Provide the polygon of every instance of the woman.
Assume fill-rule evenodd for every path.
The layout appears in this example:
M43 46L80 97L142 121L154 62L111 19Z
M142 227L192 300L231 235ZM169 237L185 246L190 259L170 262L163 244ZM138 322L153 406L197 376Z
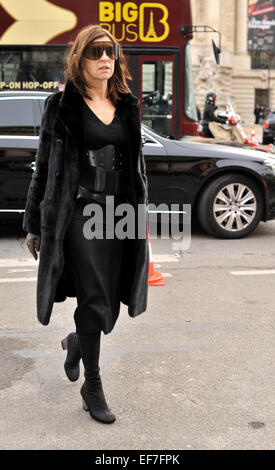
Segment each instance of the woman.
M80 357L83 362L85 380L80 392L83 399L83 407L94 419L106 423L114 422L115 416L108 407L104 396L99 370L100 337L102 331L106 334L111 332L119 315L120 301L128 306L128 313L132 318L145 311L147 306L148 265L149 253L148 248L147 181L141 141L140 112L137 98L132 95L126 81L130 76L124 63L122 68L123 56L119 45L109 32L97 25L89 25L79 32L68 54L66 72L66 85L64 91L52 94L46 100L41 124L39 146L36 161L36 166L29 189L22 228L27 232L26 244L36 260L40 250L37 287L37 313L39 321L45 326L49 323L53 303L64 301L68 295L77 297L77 307L74 314L76 333L70 333L62 342L63 349L67 349L67 355L64 365L67 376L72 381L78 380ZM116 224L123 217L117 214L111 219L100 218L93 239L87 231L87 221L91 216L91 204L96 204L105 217L112 203L115 208L126 201L134 210L134 237L122 239L118 236L110 237L112 223ZM144 225L143 235L138 234L140 221Z

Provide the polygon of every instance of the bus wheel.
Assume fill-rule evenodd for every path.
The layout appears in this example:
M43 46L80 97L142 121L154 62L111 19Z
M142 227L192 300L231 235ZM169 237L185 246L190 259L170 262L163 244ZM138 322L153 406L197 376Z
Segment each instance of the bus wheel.
M220 177L211 182L205 189L199 199L197 209L198 220L203 229L207 232L219 238L234 239L241 238L252 232L257 226L262 218L263 208L263 200L261 192L256 183L247 176L235 174L228 174Z

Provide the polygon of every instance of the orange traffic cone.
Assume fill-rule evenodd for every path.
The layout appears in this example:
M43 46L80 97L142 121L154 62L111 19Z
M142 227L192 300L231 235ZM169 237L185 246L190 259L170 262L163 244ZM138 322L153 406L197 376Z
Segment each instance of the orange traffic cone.
M255 126L253 125L251 129L251 140L252 142L256 142L256 137Z
M154 269L154 265L152 257L152 251L150 238L149 233L149 229L148 231L149 251L149 271L148 282L148 286L164 286L165 284L165 282L162 275Z

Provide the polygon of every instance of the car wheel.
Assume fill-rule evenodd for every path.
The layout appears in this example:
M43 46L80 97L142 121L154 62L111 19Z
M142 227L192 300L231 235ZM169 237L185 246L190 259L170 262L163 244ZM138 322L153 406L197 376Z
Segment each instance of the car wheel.
M263 206L263 201L261 192L256 183L248 177L241 175L233 174L229 174L220 177L210 183L203 192L198 202L197 211L199 223L205 231L219 238L235 239L243 237L252 232L257 226L262 218Z

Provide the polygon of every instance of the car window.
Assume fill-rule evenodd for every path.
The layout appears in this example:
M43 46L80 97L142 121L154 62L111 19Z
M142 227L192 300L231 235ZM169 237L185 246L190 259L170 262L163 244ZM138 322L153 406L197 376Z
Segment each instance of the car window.
M0 98L0 135L35 135L34 122L33 102L34 100L22 98Z

